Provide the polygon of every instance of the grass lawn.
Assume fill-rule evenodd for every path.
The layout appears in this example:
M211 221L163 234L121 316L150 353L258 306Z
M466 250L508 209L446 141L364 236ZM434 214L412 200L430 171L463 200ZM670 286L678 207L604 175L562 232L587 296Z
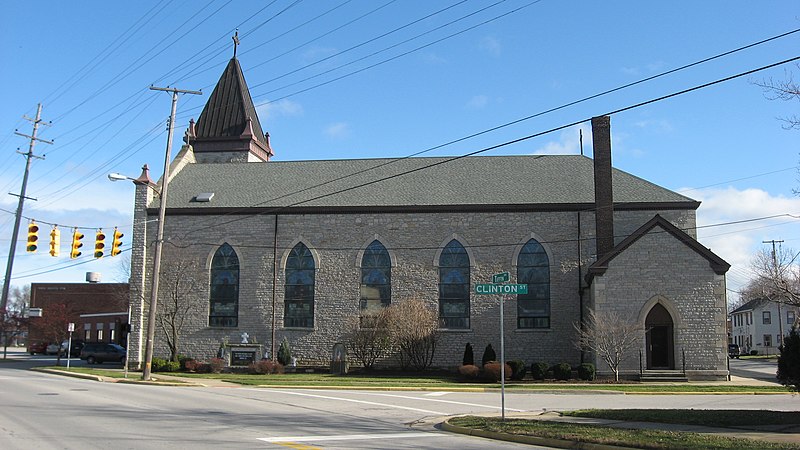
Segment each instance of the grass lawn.
M349 374L344 376L321 373L295 373L264 375L229 373L209 374L176 372L163 374L192 379L217 379L242 385L255 386L261 385L302 387L309 386L356 387L364 388L375 387L395 387L430 389L500 389L500 383L486 383L464 382L458 376L440 372L403 374L394 372L390 373ZM622 383L581 383L555 382L551 383L533 382L510 382L505 385L508 392L521 391L608 391L633 394L640 393L775 393L790 393L788 389L778 385L769 386L713 385L688 383L662 384ZM90 367L72 367L70 371L117 378L123 378L123 372L119 369L106 369ZM137 378L141 373L130 371L128 378ZM51 366L52 369L67 370L62 366Z
M452 418L449 423L462 427L513 434L583 442L639 448L656 449L711 449L744 450L796 449L796 446L732 437L694 433L653 430L628 430L589 425L562 423L521 419L506 419L468 416Z
M587 417L627 421L637 421L695 425L718 427L735 427L750 428L765 425L800 425L800 411L793 411L789 412L757 410L752 411L732 410L699 410L693 409L689 410L661 409L656 410L644 409L610 410L591 409L593 410L579 410L563 412L562 416Z

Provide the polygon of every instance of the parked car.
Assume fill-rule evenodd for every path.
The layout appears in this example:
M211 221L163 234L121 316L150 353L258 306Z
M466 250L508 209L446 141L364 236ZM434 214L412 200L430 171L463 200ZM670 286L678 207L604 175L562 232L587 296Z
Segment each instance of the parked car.
M38 353L41 354L46 354L47 343L43 342L34 342L28 344L27 350L30 355L34 355Z
M735 358L739 359L740 355L740 348L738 344L729 344L728 347L728 354L729 358Z
M79 357L81 353L82 349L84 345L84 341L80 340L72 340L70 347L70 341L66 340L61 343L61 347L60 352L62 356L66 355L69 347L70 357Z
M80 359L85 360L90 364L109 362L113 362L124 363L126 359L126 349L117 344L111 343L85 343L80 353Z
M60 353L60 345L56 343L51 343L46 346L46 354L49 355L56 355Z

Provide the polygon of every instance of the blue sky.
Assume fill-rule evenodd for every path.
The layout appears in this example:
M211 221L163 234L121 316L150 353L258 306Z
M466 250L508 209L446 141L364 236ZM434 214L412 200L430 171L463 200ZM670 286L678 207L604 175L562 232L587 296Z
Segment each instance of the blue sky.
M800 28L800 15L795 1L772 1L767 6L746 1L644 2L479 1L345 0L208 1L64 2L43 0L34 9L23 2L6 2L0 22L0 83L5 87L0 116L0 188L18 194L25 162L15 149L27 150L26 140L13 134L15 129L28 135L37 103L43 103L43 119L54 122L39 135L55 145L38 144L35 152L47 158L33 162L28 193L39 201L26 203L24 217L59 225L66 237L75 225L90 237L94 229L119 227L130 236L133 185L107 181L109 171L138 176L141 166L148 163L155 179L162 171L170 99L167 93L150 91L150 84L205 91L203 96L183 96L179 101L175 151L189 118L196 118L232 53L231 35L237 27L241 40L238 55L264 127L270 134L276 160L402 157ZM715 225L782 214L800 215L800 201L791 190L800 188L797 171L800 131L785 131L779 118L798 113L798 102L769 101L754 81L800 77L798 65L789 64L612 115L613 163L618 168L703 202L698 214L698 225ZM798 56L800 32L426 153L430 156L462 154L585 119ZM800 248L798 219L786 217L699 229L700 241L734 265L728 275L729 297L748 280L750 257L769 239L784 240L787 247ZM104 281L120 281L120 258L68 260L64 236L61 257L24 253L24 231L17 249L12 285L34 282L82 282L86 271L102 272ZM579 154L578 129L583 128L586 155L591 155L590 128L587 123L491 151L487 154ZM0 266L5 267L14 215L0 210ZM2 210L15 211L17 198L6 194L0 201Z

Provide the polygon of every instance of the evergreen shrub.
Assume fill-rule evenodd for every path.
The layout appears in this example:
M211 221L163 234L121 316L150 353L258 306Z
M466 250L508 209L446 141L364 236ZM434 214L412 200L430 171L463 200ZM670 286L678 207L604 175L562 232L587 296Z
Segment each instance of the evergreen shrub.
M542 362L538 362L531 365L531 373L532 377L536 380L544 380L546 377L550 367L547 363Z
M579 379L587 381L594 381L595 377L596 370L594 364L590 363L583 363L579 365L577 370Z
M491 345L492 344L488 344L484 351L482 358L482 363L481 361L482 366L487 364L488 362L497 360L496 354L494 350Z
M570 364L566 363L560 363L552 367L554 378L557 380L565 381L570 379L572 375L572 368Z
M511 378L512 380L519 381L523 379L527 372L527 367L524 361L520 360L512 360L507 362L511 368L513 372Z

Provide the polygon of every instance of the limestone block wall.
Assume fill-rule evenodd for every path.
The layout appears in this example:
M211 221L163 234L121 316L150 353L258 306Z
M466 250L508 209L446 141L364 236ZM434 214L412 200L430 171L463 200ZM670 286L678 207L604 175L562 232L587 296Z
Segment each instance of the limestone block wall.
M725 327L726 299L724 275L715 274L707 260L671 235L656 227L611 261L608 269L604 274L594 278L591 288L591 303L598 313L613 311L638 322L643 330L639 348L624 364L622 370L629 373L639 373L639 350L646 356L644 332L645 320L650 309L657 303L661 303L671 314L674 326L674 360L676 369L682 369L684 351L687 374L695 378L720 378L727 375L726 346L727 340ZM608 373L604 363L597 361L598 371Z
M197 280L196 286L185 298L195 306L183 333L180 353L197 358L213 358L222 341L239 342L243 332L270 349L274 311L276 343L287 337L300 365L328 365L334 344L340 341L359 314L360 264L359 256L374 239L379 239L393 256L392 281L392 302L415 298L421 299L438 309L438 254L451 239L458 239L470 255L470 284L491 282L492 274L505 271L511 272L511 282L516 282L516 254L529 239L535 238L543 245L550 259L551 325L548 329L518 330L516 297L508 298L504 304L506 359L521 359L528 363L542 361L549 363L567 362L575 365L580 362L580 352L573 347L574 333L573 324L581 320L578 261L582 261L583 271L593 261L594 247L593 235L594 219L591 213L580 213L582 230L578 239L578 212L561 212L297 214L277 216L277 262L272 258L276 215L205 216L168 214L165 224L165 240L162 266L166 271L178 261L193 261L195 269L188 275ZM436 353L436 366L451 367L460 365L466 342L473 344L477 360L489 342L499 352L499 296L471 295L470 328L465 330L442 330ZM314 329L283 328L284 268L287 254L297 242L302 242L314 253L316 268ZM208 326L209 300L209 271L212 255L225 241L235 249L240 262L239 321L237 328L213 328ZM633 230L656 214L637 211L628 217L624 211L616 214L623 218L620 230ZM160 330L155 337L155 356L166 356L168 351ZM665 217L675 216L681 222L694 214L662 212ZM155 239L155 227L149 227L147 242ZM152 261L147 260L143 272L150 273ZM273 273L278 279L273 293ZM162 292L159 303L167 299Z

